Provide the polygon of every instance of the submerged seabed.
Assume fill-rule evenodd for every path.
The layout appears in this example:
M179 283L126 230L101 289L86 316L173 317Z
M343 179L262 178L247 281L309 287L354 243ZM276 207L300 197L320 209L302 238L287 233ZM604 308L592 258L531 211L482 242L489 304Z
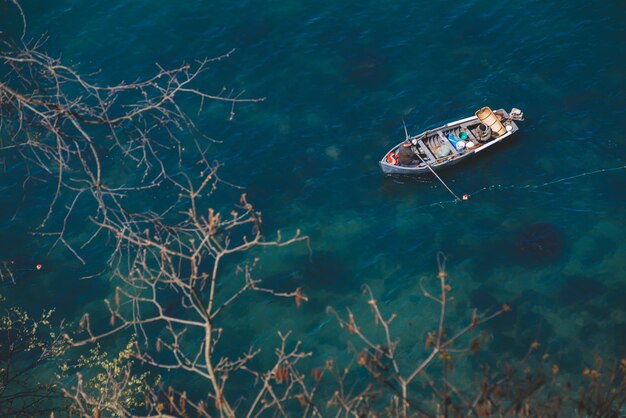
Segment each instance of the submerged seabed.
M394 330L403 341L421 341L436 313L420 295L418 278L435 276L437 250L448 254L449 275L458 302L449 313L454 318L469 314L471 306L485 309L507 302L514 308L508 319L493 324L494 338L487 350L497 355L522 355L534 339L539 339L565 371L591 364L593 352L612 357L622 355L626 344L626 309L625 170L618 169L554 182L571 176L624 165L625 80L626 48L623 25L626 9L616 2L504 2L468 1L446 9L438 3L407 1L344 2L246 1L191 2L149 1L61 1L52 2L23 1L31 34L48 33L48 49L87 73L102 68L96 79L105 84L153 75L155 62L168 66L237 49L232 58L214 65L210 89L217 91L224 85L245 90L251 97L268 97L264 103L242 106L233 122L228 122L228 108L216 108L199 116L200 129L225 143L214 147L214 157L225 164L221 177L244 187L250 199L263 211L266 229L301 230L311 237L312 259L301 248L268 254L261 267L270 284L302 287L311 300L298 311L290 304L254 298L227 318L238 334L227 343L234 354L251 342L263 348L273 348L275 331L290 329L323 360L345 351L345 340L338 326L325 312L325 306L349 307L362 317L370 312L359 287L369 285L387 310L400 313ZM61 316L77 319L85 306L104 312L101 300L112 290L104 280L77 281L85 269L62 248L48 254L49 240L29 235L44 215L49 201L29 195L22 205L21 179L8 172L0 177L2 191L1 251L24 265L43 262L44 272L26 272L10 294L12 300L34 310L57 305ZM527 116L515 138L441 175L458 194L471 193L470 201L454 205L444 189L431 178L391 179L382 176L376 162L387 149L402 138L402 119L413 133L435 124L467 116L480 106L521 108ZM104 261L102 252L92 248L86 256L97 266Z

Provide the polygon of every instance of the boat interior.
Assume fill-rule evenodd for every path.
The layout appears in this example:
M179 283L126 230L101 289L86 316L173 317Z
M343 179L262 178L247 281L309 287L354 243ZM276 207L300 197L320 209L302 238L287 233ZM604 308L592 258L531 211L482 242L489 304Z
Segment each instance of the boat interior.
M422 158L430 164L436 163L443 159L447 160L463 154L475 147L479 147L483 142L487 142L493 138L480 135L479 126L481 124L477 121L471 121L454 127L434 131L420 137L416 137L417 142L414 151L419 151ZM465 141L465 147L458 148L458 141Z
M436 165L443 164L453 159L472 153L492 141L503 135L492 131L490 127L484 124L477 118L472 119L455 124L450 124L431 130L410 138L413 143L412 151L420 156L428 165ZM511 119L507 112L501 109L492 113L503 123L507 120L507 127L505 133L515 126L509 127ZM417 162L417 168L427 166L421 160ZM393 149L392 153L398 153L399 146ZM398 160L391 158L397 166ZM391 163L390 157L386 160Z

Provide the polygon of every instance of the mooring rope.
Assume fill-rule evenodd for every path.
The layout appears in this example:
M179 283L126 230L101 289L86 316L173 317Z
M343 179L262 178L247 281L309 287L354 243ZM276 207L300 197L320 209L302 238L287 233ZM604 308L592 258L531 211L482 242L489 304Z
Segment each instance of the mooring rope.
M626 165L594 170L593 171L585 172L539 184L515 185L505 185L497 184L484 187L470 193L466 194L463 200L467 200L465 197L474 196L485 191L519 190L537 189L564 182L570 180L597 174L618 171L626 169ZM460 200L455 194L455 200L451 200L441 201L429 204L422 205L417 208L436 207L434 206L442 207L447 204L456 203Z
M559 183L578 178L596 174L621 170L626 169L626 165L621 166L595 170L594 171L586 172L574 175L535 185L531 184L519 186L515 185L493 185L481 188L471 194L477 194L486 190L496 190L519 189L537 189Z
M461 200L450 188L430 166L428 163L426 163L419 153L418 151L416 154L419 158L428 168L431 172L444 186L455 198L456 200L454 201L461 201Z

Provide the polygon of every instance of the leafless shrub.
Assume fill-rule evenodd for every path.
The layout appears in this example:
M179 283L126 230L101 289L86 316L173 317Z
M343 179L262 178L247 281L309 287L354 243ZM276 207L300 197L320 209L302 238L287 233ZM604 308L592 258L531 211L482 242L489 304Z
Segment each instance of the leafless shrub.
M0 131L5 139L2 151L15 150L28 162L29 176L24 183L33 177L33 167L42 173L41 181L55 180L49 210L38 229L46 227L54 213L59 218L52 232L41 232L53 236L83 262L78 250L68 243L65 234L70 216L78 205L92 204L97 210L92 216L100 228L119 228L130 223L130 218L144 216L156 222L164 214L185 204L177 198L172 199L169 207L158 214L133 214L123 203L137 193L137 198L165 187L171 188L173 197L182 192L187 199L192 192L191 183L197 179L199 186L194 189L195 198L211 192L220 180L217 174L219 165L206 155L207 144L211 139L199 131L181 103L196 98L199 111L207 101L220 101L230 106L230 118L234 117L236 104L264 100L241 98L242 94L223 89L216 94L208 94L194 86L212 64L228 57L233 51L215 58L201 60L172 69L166 69L157 65L157 74L146 80L103 87L87 80L93 76L83 76L60 60L46 54L41 39L28 42L4 40L1 46L0 63L8 69L0 81ZM194 147L192 162L183 160L184 146ZM190 164L197 175L191 175L185 164ZM120 170L127 175L120 179Z
M54 179L55 185L48 212L39 226L40 233L54 237L84 263L79 250L103 234L113 244L109 264L118 283L113 300L106 301L110 315L108 329L95 325L87 312L78 324L86 336L66 337L74 346L85 345L125 330L140 336L133 353L144 364L167 370L180 369L208 380L211 388L206 399L195 403L185 396L183 404L233 417L235 409L224 388L232 374L243 371L262 384L249 412L281 407L281 403L300 385L295 366L305 355L297 342L292 346L287 343L287 335L281 335L275 366L268 371L259 371L249 365L259 352L251 347L236 358L218 357L215 348L225 330L220 324L220 315L248 291L265 293L275 297L292 298L298 306L306 299L301 290L278 292L263 286L253 269L264 249L309 241L297 231L285 239L278 231L274 239L266 239L261 232L262 218L242 193L239 203L229 211L215 209L211 199L221 181L218 175L219 163L212 161L206 150L211 139L201 133L185 109L194 98L200 111L207 101L227 103L232 120L237 104L263 100L242 98L242 94L224 88L216 94L207 93L195 86L212 64L228 57L231 53L170 69L158 67L154 76L146 80L102 86L90 81L95 75L84 75L44 52L42 40L26 42L19 40L3 40L0 63L10 70L0 80L0 130L9 139L2 149L17 151L44 182ZM90 217L95 227L92 235L78 247L67 239L70 219L76 208L86 204L95 206L95 211ZM136 211L127 202L155 192L166 197L157 207ZM70 393L82 412L94 407L94 401L77 385ZM238 254L245 260L236 275L222 273L223 261ZM193 147L191 162L183 153L184 147ZM126 178L115 176L120 167L130 173ZM43 230L51 223L56 230L49 232ZM111 408L118 415L124 410Z

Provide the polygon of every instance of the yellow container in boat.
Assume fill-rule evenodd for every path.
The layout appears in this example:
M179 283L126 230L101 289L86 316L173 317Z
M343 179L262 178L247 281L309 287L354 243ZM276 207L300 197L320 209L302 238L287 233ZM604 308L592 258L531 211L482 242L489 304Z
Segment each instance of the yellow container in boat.
M482 123L490 127L492 131L496 136L500 136L506 134L506 130L505 128L498 118L489 107L483 107L474 114L479 118Z

